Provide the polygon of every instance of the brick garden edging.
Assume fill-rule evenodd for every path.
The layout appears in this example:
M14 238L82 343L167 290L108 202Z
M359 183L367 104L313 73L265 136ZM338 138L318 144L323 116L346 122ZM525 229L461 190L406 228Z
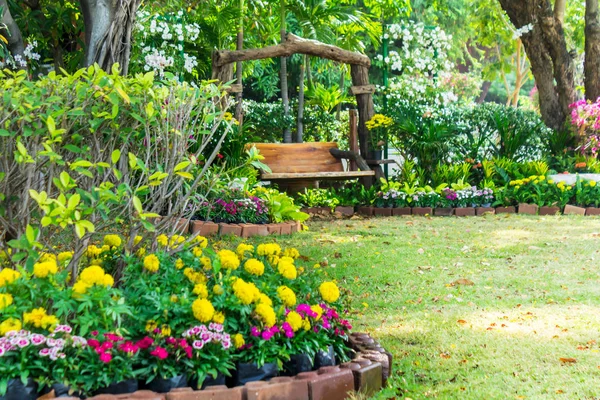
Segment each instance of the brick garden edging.
M280 223L264 224L239 224L217 223L209 221L191 220L180 218L174 221L176 233L181 234L185 234L189 233L194 234L200 231L200 235L207 237L218 235L232 235L244 238L256 236L283 235L288 235L301 231L301 226L300 222L292 221Z
M356 352L352 361L338 366L322 367L316 371L300 373L294 377L276 377L268 381L249 382L242 386L231 388L224 386L212 386L202 390L194 390L190 388L175 389L168 393L157 393L145 390L141 390L130 394L118 395L98 395L87 399L90 400L281 400L344 400L350 397L353 392L358 391L370 396L384 387L391 372L392 360L392 355L381 347L379 343L364 333L354 333L350 335L349 345ZM81 400L77 397L61 397L67 400ZM53 399L52 395L45 395L43 399Z

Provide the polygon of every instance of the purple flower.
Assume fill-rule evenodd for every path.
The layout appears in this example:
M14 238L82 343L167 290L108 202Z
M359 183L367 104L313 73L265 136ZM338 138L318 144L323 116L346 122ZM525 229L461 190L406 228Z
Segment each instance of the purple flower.
M192 346L196 349L202 349L205 343L201 340L195 340L192 344Z
M251 330L251 335L255 337L259 337L260 335L260 330L256 327L252 327Z

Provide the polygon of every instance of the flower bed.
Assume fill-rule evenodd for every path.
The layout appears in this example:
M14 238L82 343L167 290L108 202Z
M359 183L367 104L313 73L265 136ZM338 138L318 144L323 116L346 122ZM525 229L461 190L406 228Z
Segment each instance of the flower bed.
M67 267L73 253L43 254L33 266L0 270L0 391L5 392L9 382L30 378L39 389L58 383L77 393L88 395L116 389L116 383L130 391L137 386L137 380L145 387L174 388L180 386L202 386L207 380L227 376L236 379L242 365L257 367L273 365L272 374L285 371L285 364L292 356L303 355L310 360L320 360L319 353L328 349L329 359L348 360L347 334L351 326L337 311L345 309L343 293L319 265L305 265L296 249L282 249L276 243L262 244L256 247L243 243L233 250L209 247L207 239L200 236L188 242L181 236L158 235L154 241L136 242L135 254L124 254L122 237L108 234L101 244L89 245L83 263L88 266L72 277ZM112 276L117 266L125 264L122 276ZM261 379L265 376L255 372L246 381Z

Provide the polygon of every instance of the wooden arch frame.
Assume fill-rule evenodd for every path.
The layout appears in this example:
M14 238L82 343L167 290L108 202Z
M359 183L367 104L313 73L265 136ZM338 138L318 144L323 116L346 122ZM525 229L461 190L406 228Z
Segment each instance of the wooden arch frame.
M336 46L328 45L318 41L304 39L287 32L285 42L259 49L250 49L230 51L226 50L217 50L212 53L212 77L223 82L229 82L233 80L233 65L237 62L257 60L269 58L289 57L295 54L302 54L314 56L350 65L352 82L351 93L356 96L358 111L358 133L360 153L366 160L370 148L368 139L369 132L365 124L374 114L373 94L375 93L375 86L369 84L369 69L371 65L371 60L363 54L342 49ZM241 92L242 88L239 84L233 86L231 92Z

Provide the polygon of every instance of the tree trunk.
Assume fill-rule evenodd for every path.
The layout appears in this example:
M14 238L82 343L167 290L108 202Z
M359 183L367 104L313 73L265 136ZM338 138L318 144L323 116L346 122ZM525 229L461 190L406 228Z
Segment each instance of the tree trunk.
M586 0L585 27L585 50L584 73L585 91L586 99L595 102L600 96L600 23L598 11L598 0Z
M340 74L339 89L341 94L343 95L345 90L345 73L346 75L345 65L341 64L340 65ZM341 115L342 105L341 101L336 107L336 120L341 120Z
M238 29L236 50L242 50L243 46L244 29L243 28L244 4L244 0L240 0L239 6L240 6L239 28ZM236 102L235 117L240 123L239 127L242 129L242 93L241 91L235 94ZM242 80L243 64L241 60L236 63L236 83L242 86Z
M543 121L551 128L558 130L563 128L570 113L569 105L575 101L576 97L573 61L567 49L563 28L560 20L555 17L552 5L549 0L499 0L502 7L506 12L515 27L520 28L529 24L533 24L533 30L520 36L531 64L531 69L536 81L540 100L540 109Z
M302 62L300 66L299 88L298 101L297 124L297 129L294 142L299 143L303 143L303 125L304 107L305 93L304 88L305 66Z
M123 75L127 75L131 50L131 37L134 26L136 13L142 0L79 0L84 20L86 50L83 63L87 66L97 63L106 71L110 71L114 63L119 63Z
M554 15L557 20L562 24L564 23L564 17L566 8L566 4L567 0L555 0L554 7Z
M283 131L283 143L291 143L292 141L291 131L289 126L287 126L287 121L289 118L289 105L288 90L287 67L287 61L286 57L281 57L280 62L281 62L280 73L281 94L284 112L284 118L286 125ZM282 43L286 42L286 13L285 0L280 0L280 19L281 27L280 34Z
M6 0L0 0L0 7L3 11L0 20L0 32L8 39L8 48L12 56L21 55L22 57L25 47L23 38L20 30L13 18L11 14ZM6 29L1 28L2 25L6 25Z

